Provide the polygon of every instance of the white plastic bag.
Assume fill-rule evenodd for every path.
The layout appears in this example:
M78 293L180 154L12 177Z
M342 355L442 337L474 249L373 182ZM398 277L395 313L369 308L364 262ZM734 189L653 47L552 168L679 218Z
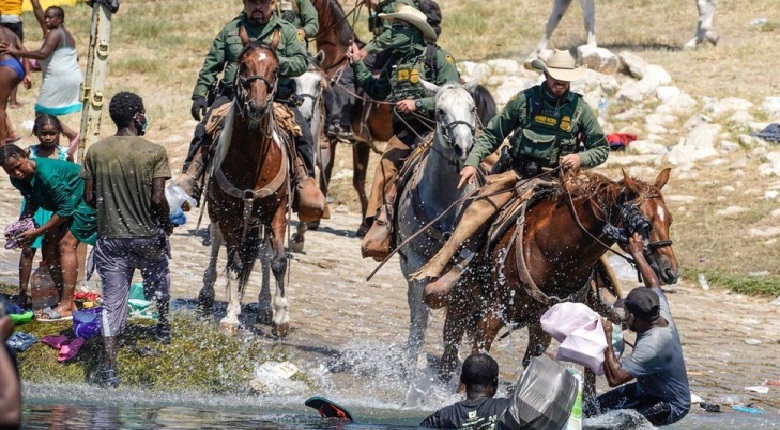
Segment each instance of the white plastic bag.
M192 208L197 204L196 200L186 194L186 192L179 186L175 184L172 184L165 188L165 195L170 208L170 218L172 223L176 226L182 225L186 223L186 218L182 206L186 201Z
M584 304L567 302L557 304L551 307L540 319L541 326L544 331L560 342L563 342L568 335L579 329L600 319L600 315Z
M582 365L589 368L598 375L603 374L603 364L605 360L604 353L608 345L602 324L601 319L597 317L597 319L575 331L569 334L561 344L556 355L556 360L570 362Z

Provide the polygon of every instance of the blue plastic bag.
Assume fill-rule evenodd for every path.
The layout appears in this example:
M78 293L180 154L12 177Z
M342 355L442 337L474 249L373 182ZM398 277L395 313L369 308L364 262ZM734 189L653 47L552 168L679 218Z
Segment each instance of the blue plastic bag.
M73 312L73 328L75 336L86 339L100 334L102 327L102 307L96 307L96 308L81 310Z

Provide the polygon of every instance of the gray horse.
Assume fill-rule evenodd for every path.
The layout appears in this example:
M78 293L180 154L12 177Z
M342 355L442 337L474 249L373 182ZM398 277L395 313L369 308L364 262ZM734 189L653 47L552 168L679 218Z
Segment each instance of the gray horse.
M477 83L475 79L463 86L456 83L449 83L440 87L425 82L426 89L435 93L436 113L436 129L431 147L427 155L415 168L408 182L404 185L399 197L396 240L399 245L436 218L452 204L473 190L471 183L458 190L459 174L474 143L477 115L475 102L469 90ZM422 299L426 282L412 279L412 274L421 268L440 248L444 242L443 236L454 229L457 211L454 207L436 223L399 250L401 270L408 282L408 300L410 308L410 328L407 349L410 364L416 362L425 340L430 311Z

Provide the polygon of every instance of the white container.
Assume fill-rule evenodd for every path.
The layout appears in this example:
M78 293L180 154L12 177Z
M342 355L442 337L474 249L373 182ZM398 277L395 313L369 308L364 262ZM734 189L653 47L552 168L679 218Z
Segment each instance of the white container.
M48 306L53 307L59 303L59 293L53 280L50 275L46 262L41 261L39 267L35 269L31 275L30 281L32 305L34 311L38 311Z

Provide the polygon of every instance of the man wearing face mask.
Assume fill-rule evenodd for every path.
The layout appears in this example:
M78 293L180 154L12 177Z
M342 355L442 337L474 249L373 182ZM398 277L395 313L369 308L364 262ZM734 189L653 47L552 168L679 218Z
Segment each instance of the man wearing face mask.
M458 81L459 76L453 57L433 43L438 38L432 27L427 23L425 14L410 6L402 6L394 13L379 16L392 22L393 41L391 58L382 69L379 78L374 78L362 60L364 55L353 42L348 54L357 84L364 89L369 96L377 100L385 100L395 104L393 120L394 136L388 142L373 180L367 211L366 225L372 225L362 242L363 257L371 256L379 261L392 251L390 243L396 193L395 176L402 162L431 130L430 124L434 124L434 98L426 95L422 80L439 85ZM436 67L428 60L434 56Z
M446 298L484 241L484 233L491 219L513 197L529 191L521 186L532 182L523 180L543 175L546 169L560 168L565 170L596 167L606 161L609 153L609 146L593 111L579 94L570 91L570 83L584 77L586 69L585 65L577 67L574 59L567 51L555 50L546 61L534 60L533 66L544 71L545 82L521 92L511 98L501 113L492 119L477 138L463 169L458 187L473 180L479 164L509 137L509 150L496 165L506 167L490 176L486 185L480 189L479 196L464 211L453 233L439 252L421 270L414 274L415 279L431 278L436 279L425 287L425 301L431 308L440 308L447 304ZM580 144L586 149L580 152Z
M102 383L115 388L120 383L117 368L117 337L126 325L129 288L136 268L141 271L146 291L153 291L159 317L154 336L161 342L170 342L170 328L168 316L170 293L169 254L167 237L173 228L169 218L169 208L165 195L165 181L171 177L166 149L143 138L149 122L141 99L138 95L121 91L111 99L109 106L110 117L117 127L117 133L92 145L87 151L80 176L86 180L84 193L86 202L96 208L98 237L94 251L94 264L102 282L103 308L103 332L105 347L105 366Z
M294 138L296 150L304 166L295 170L295 190L299 197L320 201L324 207L324 199L314 179L314 164L313 139L304 119L294 104L295 84L292 78L300 76L307 70L308 62L303 34L296 31L296 27L275 15L276 0L243 0L244 11L227 24L216 36L202 66L193 94L192 117L200 122L196 128L183 169L183 173L174 181L197 200L201 191L198 186L209 161L209 151L214 137L206 131L212 112L234 99L233 85L238 68L238 61L244 46L244 40L257 40L269 44L278 39L276 51L279 59L278 81L274 101L288 106L295 116L295 120L301 127L302 135ZM218 85L217 76L221 71L224 75ZM211 94L217 98L211 103L207 100ZM306 206L318 206L317 202L311 202Z

